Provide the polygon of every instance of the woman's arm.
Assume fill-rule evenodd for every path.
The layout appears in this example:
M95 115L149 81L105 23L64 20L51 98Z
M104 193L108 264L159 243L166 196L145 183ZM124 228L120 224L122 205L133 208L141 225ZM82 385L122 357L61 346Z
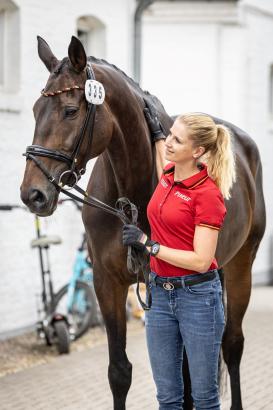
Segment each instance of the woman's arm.
M166 137L163 132L163 129L160 122L157 111L154 105L150 102L148 98L144 98L145 106L143 111L150 133L152 144L156 145L155 146L156 154L156 165L158 180L160 179L164 168L168 163L169 161L165 160L165 141Z
M202 273L207 271L209 268L215 255L217 245L218 235L218 230L210 228L197 225L195 229L194 240L193 244L194 250L192 251L187 251L174 249L161 245L160 244L160 249L156 257L178 267L191 270ZM146 248L150 251L150 248Z
M164 167L170 162L165 159L165 141L164 139L160 139L155 142L156 158L156 168L157 172L158 180L160 180Z

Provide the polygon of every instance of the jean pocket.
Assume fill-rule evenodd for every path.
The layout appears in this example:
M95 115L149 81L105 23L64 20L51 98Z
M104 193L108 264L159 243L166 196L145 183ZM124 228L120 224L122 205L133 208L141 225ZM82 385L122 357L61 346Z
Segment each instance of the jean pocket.
M189 293L202 296L212 295L215 294L215 290L214 281L205 281L207 282L203 282L193 285L186 286L186 289L188 292Z

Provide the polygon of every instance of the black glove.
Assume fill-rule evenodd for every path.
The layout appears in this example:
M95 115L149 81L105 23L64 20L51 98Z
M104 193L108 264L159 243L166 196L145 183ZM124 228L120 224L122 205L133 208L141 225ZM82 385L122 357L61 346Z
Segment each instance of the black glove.
M155 106L146 98L144 98L145 106L144 110L143 110L146 121L150 131L151 137L151 139L153 143L161 139L166 139L166 137L164 134L162 126L159 120L157 112Z
M145 233L136 226L134 225L129 224L125 224L123 227L123 245L126 246L132 246L140 250L144 251L146 250L146 246L151 246L151 242L150 240Z

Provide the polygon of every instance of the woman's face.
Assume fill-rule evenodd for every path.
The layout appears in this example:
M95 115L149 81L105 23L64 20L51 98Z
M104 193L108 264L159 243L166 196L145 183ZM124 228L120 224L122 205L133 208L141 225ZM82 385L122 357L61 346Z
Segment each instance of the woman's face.
M179 163L183 163L191 161L201 156L202 152L199 152L201 147L195 149L192 142L188 136L189 132L186 126L183 122L179 121L175 121L173 125L170 130L170 132L166 139L165 146L165 156L166 160L173 162Z

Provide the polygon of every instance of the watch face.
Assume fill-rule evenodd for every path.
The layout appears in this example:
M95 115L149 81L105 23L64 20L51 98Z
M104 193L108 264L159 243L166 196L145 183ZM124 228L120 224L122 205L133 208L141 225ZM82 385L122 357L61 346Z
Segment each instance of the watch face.
M160 247L160 244L159 243L155 243L151 248L151 253L152 255L156 255L159 251Z

